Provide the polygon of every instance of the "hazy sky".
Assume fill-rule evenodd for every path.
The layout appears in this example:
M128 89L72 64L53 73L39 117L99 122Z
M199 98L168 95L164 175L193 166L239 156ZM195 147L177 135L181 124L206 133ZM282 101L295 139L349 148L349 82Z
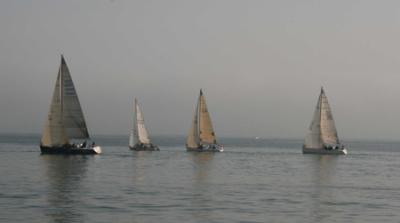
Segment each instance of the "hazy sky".
M315 107L320 87L324 86L333 111L340 137L347 139L357 138L368 139L400 139L400 1L337 0L333 1L312 0L196 0L144 0L140 1L128 0L1 0L0 5L0 132L41 133L46 119L60 61L60 53L64 54L76 86L91 134L127 134L131 125L133 97L139 97L148 129L152 135L185 135L188 131L200 87L204 89L205 94L217 136L286 137L304 137Z

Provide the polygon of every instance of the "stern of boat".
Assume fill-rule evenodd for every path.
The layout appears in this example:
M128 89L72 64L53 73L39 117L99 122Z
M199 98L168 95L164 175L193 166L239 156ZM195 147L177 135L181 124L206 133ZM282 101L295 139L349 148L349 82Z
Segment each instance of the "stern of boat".
M101 154L102 152L102 150L100 146L95 146L92 148L95 153L97 154Z

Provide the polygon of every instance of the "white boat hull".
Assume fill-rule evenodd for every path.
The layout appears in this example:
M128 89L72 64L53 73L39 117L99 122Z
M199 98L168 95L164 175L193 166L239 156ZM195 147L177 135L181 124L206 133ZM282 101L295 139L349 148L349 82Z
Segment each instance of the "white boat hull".
M330 155L346 155L348 153L346 148L342 149L337 149L329 150L322 148L303 148L303 154L313 154Z

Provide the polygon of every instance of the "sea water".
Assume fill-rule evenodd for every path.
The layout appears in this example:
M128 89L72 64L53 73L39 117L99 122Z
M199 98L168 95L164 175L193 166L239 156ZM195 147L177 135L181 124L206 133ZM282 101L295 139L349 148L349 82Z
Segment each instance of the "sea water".
M96 137L96 143L102 146L103 154L95 156L40 155L39 142L41 136L31 135L9 135L0 135L0 222L164 222L219 222L223 223L242 222L369 222L400 222L400 142L354 141L346 142L349 152L348 156L305 155L301 153L302 140L288 139L259 139L221 138L220 142L225 145L225 153L203 153L185 152L184 137L155 137L154 142L159 145L161 152L135 152L128 149L128 136L110 136Z

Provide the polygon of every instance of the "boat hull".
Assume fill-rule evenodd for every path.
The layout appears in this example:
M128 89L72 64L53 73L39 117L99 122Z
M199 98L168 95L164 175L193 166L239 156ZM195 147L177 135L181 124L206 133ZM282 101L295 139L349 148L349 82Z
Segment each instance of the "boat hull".
M158 146L152 144L148 145L142 144L144 145L136 144L132 147L133 146L129 146L130 149L136 151L159 151L160 149L159 150Z
M76 148L64 146L60 147L56 147L40 146L42 155L43 154L47 154L58 155L56 154L63 155L96 155L101 153L101 148L98 146L97 146L90 148Z
M191 147L186 147L188 152L223 152L224 150L223 146L221 145L215 144L211 144L213 145L202 145L198 147L193 148Z
M322 148L303 148L302 152L304 153L302 154L312 154L329 155L346 155L348 153L347 150L348 149L337 149L329 150Z

